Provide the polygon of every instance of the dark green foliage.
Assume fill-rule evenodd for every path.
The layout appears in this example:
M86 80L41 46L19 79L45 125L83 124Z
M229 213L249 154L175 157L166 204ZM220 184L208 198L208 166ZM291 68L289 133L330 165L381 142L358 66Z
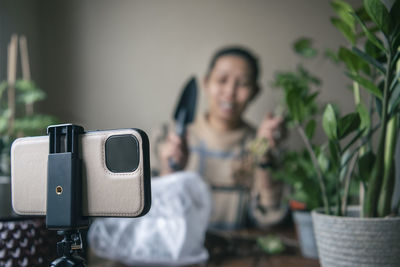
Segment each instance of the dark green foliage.
M293 48L296 53L306 58L312 58L316 56L317 56L318 52L313 48L312 47L312 40L308 38L300 38L293 44Z
M319 146L311 145L317 125L316 121L319 111L317 100L319 93L315 88L321 84L319 79L308 71L303 65L299 65L295 71L281 71L276 74L273 86L282 90L284 102L283 104L286 110L285 117L287 125L292 127L299 132L302 139L307 149L301 152L291 151L285 152L283 159L283 168L274 171L274 176L279 179L283 180L292 186L293 190L292 198L298 201L305 203L308 209L312 209L319 206L328 204L328 200L325 196L326 191L324 179L321 172L327 172L332 169L328 165L326 160L323 160L324 155L318 152L322 150ZM304 58L308 58L315 57L319 52L312 47L312 40L308 38L301 38L293 44L293 48L297 54Z
M45 99L46 95L41 89L37 87L35 83L31 81L21 80L17 80L14 86L15 88L15 116L11 125L10 122L11 111L8 104L7 90L9 86L7 82L3 81L0 85L0 155L4 161L10 154L11 143L16 138L28 135L30 136L37 135L45 135L47 127L52 124L55 124L59 121L53 116L42 114L34 114L34 104L39 101ZM9 170L2 169L0 171L7 174Z
M363 182L367 189L366 197L364 201L364 216L387 216L390 212L390 204L393 182L393 165L394 149L396 145L400 107L400 97L399 72L396 68L400 55L399 45L400 41L400 1L396 0L391 7L386 7L381 0L363 0L363 7L355 11L347 4L342 1L334 1L332 6L338 17L332 19L333 23L349 41L352 49L340 48L338 57L346 66L346 73L353 81L353 88L355 95L356 112L352 113L340 118L329 105L325 109L323 124L325 132L330 140L330 154L333 160L340 160L341 172L348 171L346 153L350 153L350 158L358 154L357 167L354 172L350 172L348 177L354 176ZM360 96L359 88L366 90L374 100L369 110ZM372 145L367 145L373 137L376 129L379 129L379 143L375 153L372 149ZM343 30L341 24L345 23L349 26L355 24L350 34L356 36L349 39L349 33ZM375 128L371 122L375 111L379 115L379 122ZM351 134L351 140L344 144L343 139ZM355 20L350 20L347 16L349 12ZM361 34L357 33L357 28L361 28Z

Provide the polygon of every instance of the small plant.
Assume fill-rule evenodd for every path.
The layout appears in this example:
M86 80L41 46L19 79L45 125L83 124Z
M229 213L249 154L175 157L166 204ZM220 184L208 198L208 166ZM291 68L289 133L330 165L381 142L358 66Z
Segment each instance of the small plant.
M276 74L272 86L283 90L283 106L285 110L285 122L288 127L294 129L300 136L305 148L299 151L286 151L283 156L284 168L280 168L274 171L274 177L291 185L293 189L292 199L305 204L305 208L309 210L317 207L330 205L329 196L333 194L335 187L326 179L329 175L332 169L323 152L326 146L322 145L317 145L313 141L318 119L320 119L320 110L317 100L319 92L318 88L321 84L320 80L306 69L303 64L299 64L295 71L281 71ZM312 47L312 40L308 38L300 38L294 43L293 48L297 55L304 59L310 59L314 58L318 55L318 51Z
M6 98L8 83L4 81L0 85L0 138L2 161L2 172L9 175L9 159L11 144L16 138L28 135L36 135L45 134L45 130L47 126L56 123L57 119L53 116L41 114L35 114L33 106L38 101L43 100L46 96L44 92L40 89L31 81L21 80L17 80L15 84L16 94L16 113L15 117L12 117L8 102Z
M21 64L23 67L23 79L15 80L17 52L17 44L18 36L12 35L8 58L9 62L8 67L8 80L0 83L0 146L1 164L0 173L8 175L10 171L10 164L9 160L11 144L16 138L28 135L35 135L44 134L48 125L55 124L58 120L53 116L41 114L36 114L34 108L34 104L39 101L43 100L46 96L45 92L38 88L34 82L30 80L30 74L27 53L26 39L22 36L20 37L21 55Z

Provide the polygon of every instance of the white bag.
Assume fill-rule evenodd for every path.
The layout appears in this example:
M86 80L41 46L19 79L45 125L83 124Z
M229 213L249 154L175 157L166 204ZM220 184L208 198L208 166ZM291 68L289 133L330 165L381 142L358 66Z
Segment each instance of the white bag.
M130 265L136 264L147 265L185 265L203 262L208 259L208 254L203 245L211 208L211 195L208 187L199 175L193 172L177 172L169 175L152 179L152 205L148 214L139 218L112 218L96 219L92 224L89 231L89 244L96 255L121 262Z

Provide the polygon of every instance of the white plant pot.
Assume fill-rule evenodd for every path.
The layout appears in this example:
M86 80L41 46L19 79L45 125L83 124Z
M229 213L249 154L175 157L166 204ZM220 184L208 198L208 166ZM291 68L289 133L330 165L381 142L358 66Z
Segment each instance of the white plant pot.
M318 258L318 253L315 238L312 221L311 212L305 211L294 211L293 216L296 226L297 234L300 245L301 252L304 257L309 258L314 258L314 259Z
M400 267L400 217L388 218L359 218L360 209L357 207L350 207L348 217L333 216L323 214L322 210L313 210L312 215L320 262L322 267L340 267L345 266L351 267L358 266L379 267L383 266L388 267Z

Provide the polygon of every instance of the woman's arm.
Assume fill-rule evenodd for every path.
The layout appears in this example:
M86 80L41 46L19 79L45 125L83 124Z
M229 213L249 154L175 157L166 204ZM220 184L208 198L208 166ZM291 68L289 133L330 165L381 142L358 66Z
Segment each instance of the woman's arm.
M271 167L277 167L277 148L284 135L285 130L283 126L283 119L279 117L275 117L271 114L268 114L261 123L257 133L257 140L266 140L267 146L266 145L267 150L262 152L263 156L257 158L255 166L253 183L251 191L251 196L250 215L258 226L266 226L276 224L283 220L287 213L287 206L284 200L286 190L283 183L274 179L271 174Z
M186 138L182 139L173 132L171 131L171 127L165 124L162 128L152 134L151 139L151 155L152 177L156 176L165 175L169 174L175 171L170 165L171 160L175 162L181 169L185 168L187 163L189 154Z
M278 224L284 219L287 214L288 209L284 199L287 191L283 183L273 179L268 163L263 163L265 167L257 165L254 176L254 182L251 191L251 201L249 213L256 225L261 226L268 226Z

